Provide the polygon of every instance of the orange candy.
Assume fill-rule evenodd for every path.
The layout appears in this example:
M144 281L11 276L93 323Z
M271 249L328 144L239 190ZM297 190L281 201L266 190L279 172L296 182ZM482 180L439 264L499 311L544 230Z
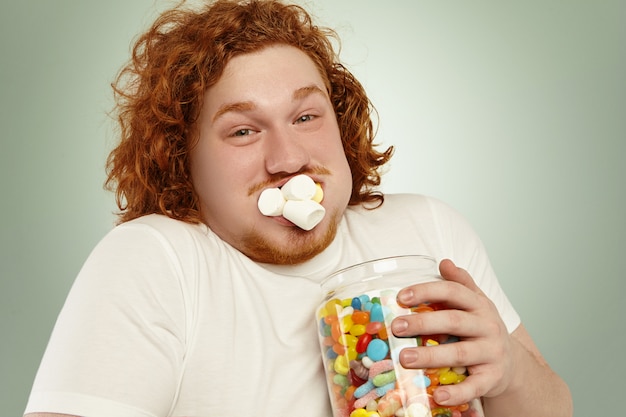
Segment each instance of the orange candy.
M430 306L423 304L421 304L411 310L414 312L418 313L422 313L436 311L431 307Z
M324 322L329 325L333 323L338 321L338 316L336 315L328 315L324 316Z
M338 321L336 321L331 323L331 334L332 338L336 341L338 341L343 334L340 324Z
M354 397L354 391L356 390L356 386L352 385L350 385L346 390L344 394L345 399L349 401L353 399Z
M339 343L334 343L332 347L333 351L338 355L343 355L346 351L346 347L343 345Z
M378 333L378 337L383 340L387 340L388 338L387 328L383 326L379 331Z
M352 315L352 319L353 323L357 324L366 325L369 323L370 316L369 312L365 311L360 311L356 310Z

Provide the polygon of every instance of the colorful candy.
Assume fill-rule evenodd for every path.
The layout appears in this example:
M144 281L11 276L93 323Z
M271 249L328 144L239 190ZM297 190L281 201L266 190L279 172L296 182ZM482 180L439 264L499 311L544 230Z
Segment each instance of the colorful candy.
M445 335L425 335L414 338L396 338L388 328L392 320L399 315L414 313L421 314L442 309L443 305L426 303L410 309L395 304L395 291L386 290L375 294L364 294L347 299L332 299L319 309L320 339L329 380L329 389L335 417L477 417L483 414L474 407L474 402L452 407L436 404L432 395L436 388L443 385L460 383L467 377L466 367L427 369L406 369L400 365L396 356L402 348L413 346L435 346L439 344L457 342L458 338Z

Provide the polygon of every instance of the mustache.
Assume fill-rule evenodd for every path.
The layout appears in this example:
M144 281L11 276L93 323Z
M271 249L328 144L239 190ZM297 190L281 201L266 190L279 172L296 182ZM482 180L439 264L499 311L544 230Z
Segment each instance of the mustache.
M283 180L294 176L303 174L308 175L330 175L331 171L327 168L323 166L315 166L317 167L305 168L295 173L289 173L273 174L265 180L253 185L248 188L248 197L263 189L273 187L273 183L274 184Z

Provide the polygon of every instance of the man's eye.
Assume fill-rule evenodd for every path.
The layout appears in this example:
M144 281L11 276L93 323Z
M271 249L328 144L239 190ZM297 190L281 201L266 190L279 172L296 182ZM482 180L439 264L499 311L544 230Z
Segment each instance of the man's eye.
M244 136L252 134L250 129L240 129L234 132L233 132L232 136Z
M301 116L297 119L296 119L295 123L300 123L307 122L313 120L315 116L311 115L305 115Z

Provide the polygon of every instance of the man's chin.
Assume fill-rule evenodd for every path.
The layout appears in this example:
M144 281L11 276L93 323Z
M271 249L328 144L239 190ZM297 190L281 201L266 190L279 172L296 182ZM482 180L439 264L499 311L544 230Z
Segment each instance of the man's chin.
M251 259L256 262L283 265L293 265L302 263L311 259L327 248L332 242L336 236L338 219L336 215L327 222L320 223L317 227L310 231L306 231L296 227L290 227L278 242L273 241L255 231L242 239L240 243L240 250ZM325 230L317 229L320 227L325 228Z

